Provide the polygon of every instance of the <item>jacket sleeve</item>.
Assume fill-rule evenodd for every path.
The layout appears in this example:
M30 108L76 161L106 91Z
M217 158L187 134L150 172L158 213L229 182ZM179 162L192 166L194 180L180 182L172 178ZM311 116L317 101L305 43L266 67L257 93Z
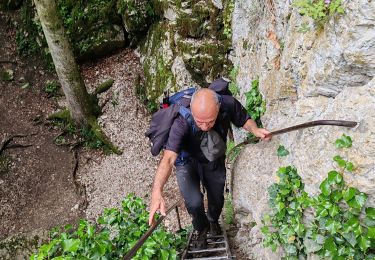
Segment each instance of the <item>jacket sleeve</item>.
M231 122L237 127L241 127L245 124L248 119L251 119L246 110L238 100L231 96L223 96L222 100L224 107L228 110L230 117Z
M177 153L181 152L183 142L185 138L189 135L189 126L186 120L181 116L177 117L172 125L170 130L168 139L165 148L167 150L173 151Z

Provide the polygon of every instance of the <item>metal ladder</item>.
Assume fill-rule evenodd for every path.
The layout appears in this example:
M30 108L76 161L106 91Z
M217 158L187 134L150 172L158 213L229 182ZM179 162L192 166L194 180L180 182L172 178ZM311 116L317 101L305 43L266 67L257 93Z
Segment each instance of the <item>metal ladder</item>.
M224 226L222 217L220 221L220 226L222 231L222 235L214 236L210 236L208 233L207 240L207 248L198 250L192 248L192 244L193 234L192 232L190 233L187 246L184 251L181 258L186 260L191 259L199 260L208 259L206 260L213 259L223 260L226 259L235 259L235 255L233 257L230 251L228 239Z

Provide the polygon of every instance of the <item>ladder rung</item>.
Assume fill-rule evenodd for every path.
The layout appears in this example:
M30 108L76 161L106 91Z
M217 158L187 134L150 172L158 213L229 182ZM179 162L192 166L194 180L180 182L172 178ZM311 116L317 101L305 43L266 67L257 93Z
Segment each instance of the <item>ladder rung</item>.
M226 260L231 259L226 256L213 256L215 257L211 257L195 258L186 258L186 260L194 259L195 260L212 260L210 259L215 260Z
M198 250L188 251L189 254L204 253L213 252L226 251L226 247L221 247L223 248L218 248L206 249Z
M216 238L214 239L220 238L224 238L224 236L223 235L213 236L208 235L207 238L208 239L209 239Z
M223 244L224 243L225 244L227 242L223 241L212 241L214 242L207 241L208 245L219 244Z

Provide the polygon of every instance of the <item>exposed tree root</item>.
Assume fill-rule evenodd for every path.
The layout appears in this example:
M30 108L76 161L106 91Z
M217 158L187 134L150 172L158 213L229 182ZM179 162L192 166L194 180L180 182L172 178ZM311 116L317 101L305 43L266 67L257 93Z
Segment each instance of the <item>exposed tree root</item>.
M28 145L14 144L9 146L9 143L15 138L20 138L30 136L36 135L36 133L32 133L34 134L27 134L25 135L19 134L6 137L4 139L0 145L0 155L5 149L10 148L17 148L14 146L21 147L28 147L33 145Z
M74 165L72 174L73 180L75 187L76 192L81 198L79 202L79 208L82 210L86 209L88 205L87 199L86 188L78 179L77 176L78 166L79 168L78 150L76 149L78 146L78 145L72 148L73 151Z
M6 63L13 64L17 64L17 62L16 61L6 60L0 60L0 63Z
M7 146L6 149L22 148L25 148L33 146L32 144L25 145L19 144L11 144Z
M94 120L92 120L89 122L91 129L94 133L97 138L102 141L104 145L108 147L112 152L118 155L122 154L122 151L113 144L112 143L102 130L100 126L98 124L96 119Z

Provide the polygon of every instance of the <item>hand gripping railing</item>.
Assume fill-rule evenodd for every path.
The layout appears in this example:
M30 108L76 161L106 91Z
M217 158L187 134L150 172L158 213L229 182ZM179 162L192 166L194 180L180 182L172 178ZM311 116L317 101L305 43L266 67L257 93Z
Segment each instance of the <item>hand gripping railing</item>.
M161 216L156 222L155 224L150 227L147 231L138 241L128 252L124 257L123 259L125 260L129 260L135 255L138 250L144 243L147 239L152 233L159 225L172 210L175 209L176 211L179 229L181 229L181 225L179 213L178 209L178 205L181 204L182 200L183 199L180 199L168 209L165 216Z
M337 120L315 120L317 121L312 121L297 125L270 132L266 137L270 137L281 134L301 129L306 128L317 126L326 125L336 126L351 127L355 127L358 123L353 121ZM255 136L245 141L238 144L231 149L227 155L227 159L226 163L228 163L228 159L235 150L236 149L245 145L251 143L258 141L260 138Z

